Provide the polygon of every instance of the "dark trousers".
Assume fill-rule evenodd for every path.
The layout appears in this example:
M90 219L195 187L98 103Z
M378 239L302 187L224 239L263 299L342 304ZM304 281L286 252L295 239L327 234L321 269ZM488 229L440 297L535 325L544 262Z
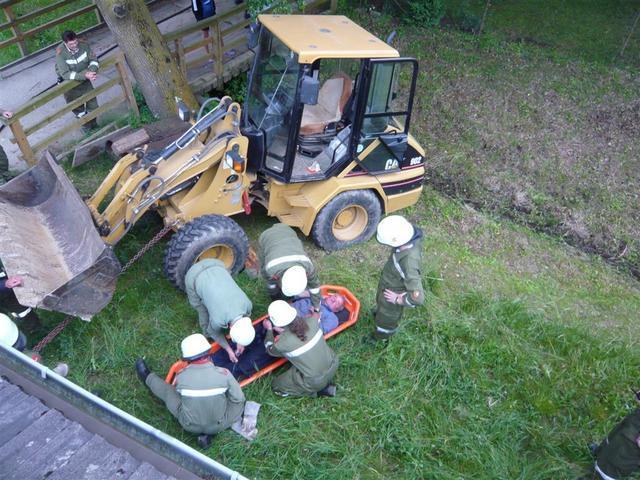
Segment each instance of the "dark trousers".
M87 80L85 80L72 89L64 93L64 97L67 103L70 103L82 96L92 91L94 88L91 82ZM81 118L85 114L87 114L98 108L98 103L96 98L92 98L85 103L77 107L72 110L74 114L77 118ZM84 125L85 128L92 129L98 126L96 118Z

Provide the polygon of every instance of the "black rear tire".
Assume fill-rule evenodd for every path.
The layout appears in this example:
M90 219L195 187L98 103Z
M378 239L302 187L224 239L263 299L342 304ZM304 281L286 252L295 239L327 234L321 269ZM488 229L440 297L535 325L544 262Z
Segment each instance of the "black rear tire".
M311 233L316 245L328 251L338 250L367 241L374 234L382 214L382 207L376 194L371 190L352 190L339 193L321 209L314 222Z
M249 244L248 238L242 228L233 220L227 217L219 215L205 215L194 219L179 230L173 235L166 248L163 267L166 277L177 287L183 290L186 273L193 264L204 258L218 258L224 262L231 274L236 274L242 269L248 252Z

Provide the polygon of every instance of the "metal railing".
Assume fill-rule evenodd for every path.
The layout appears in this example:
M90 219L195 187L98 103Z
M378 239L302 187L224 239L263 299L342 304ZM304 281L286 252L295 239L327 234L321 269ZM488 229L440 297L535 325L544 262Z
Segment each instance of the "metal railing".
M7 377L12 383L21 387L28 393L46 401L47 406L58 410L71 419L81 424L88 430L107 438L112 444L130 452L142 460L152 464L156 468L180 479L191 480L198 477L237 480L247 480L243 475L206 456L183 443L96 396L14 349L0 344L0 374Z

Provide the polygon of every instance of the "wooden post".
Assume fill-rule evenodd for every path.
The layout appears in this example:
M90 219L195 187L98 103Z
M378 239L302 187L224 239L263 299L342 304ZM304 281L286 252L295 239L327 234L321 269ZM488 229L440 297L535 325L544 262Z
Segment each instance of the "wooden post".
M184 47L183 43L182 38L176 38L174 41L175 51L178 65L186 79L187 74L186 55L185 57Z
M37 161L33 150L30 145L19 120L16 120L9 125L9 126L24 158L27 163L30 167L35 165Z
M217 77L217 80L219 83L223 81L224 67L223 61L224 61L223 41L222 30L221 32L220 22L216 22L215 26L216 38L216 56L215 73ZM214 28L213 24L211 28Z
M28 53L27 47L22 33L16 21L17 19L10 6L5 6L7 7L3 7L4 12L12 27L10 27L14 37L18 39L18 46L22 57L26 56Z
M95 12L98 26L104 23L104 20L98 8L96 6L95 8Z
M117 70L121 80L121 85L130 107L130 108L139 119L139 115L140 116L135 97L130 80L126 71L124 63L124 57L121 53L115 62L115 66Z
M330 5L330 12L334 14L335 14L337 10L337 0L331 0Z

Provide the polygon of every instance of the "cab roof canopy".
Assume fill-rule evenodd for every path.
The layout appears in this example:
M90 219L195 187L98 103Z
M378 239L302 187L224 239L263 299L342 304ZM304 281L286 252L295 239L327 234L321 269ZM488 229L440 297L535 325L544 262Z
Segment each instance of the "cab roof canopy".
M257 20L294 52L298 54L300 64L309 64L320 58L394 58L400 56L397 50L393 48L364 29L345 16L317 15L260 15Z

